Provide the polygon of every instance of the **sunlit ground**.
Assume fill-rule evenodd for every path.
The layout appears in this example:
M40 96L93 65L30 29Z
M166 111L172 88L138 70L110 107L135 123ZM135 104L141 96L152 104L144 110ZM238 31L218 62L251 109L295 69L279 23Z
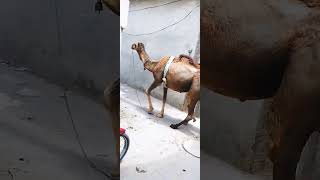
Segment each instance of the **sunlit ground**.
M157 179L164 180L172 179L195 180L200 179L200 159L191 155L183 149L183 144L187 141L194 140L193 142L200 142L200 121L199 119L195 122L190 121L190 124L186 126L182 125L177 131L170 128L170 124L179 122L185 118L187 114L167 104L165 110L165 114L163 119L158 118L153 115L149 115L146 111L147 103L145 94L138 92L138 93L133 89L125 85L121 85L121 114L120 112L121 121L120 126L126 129L131 141L128 153L121 164L121 179L136 180L148 179L159 180ZM161 106L161 101L153 98L154 114L159 113ZM192 147L200 149L199 143L196 143L199 147Z

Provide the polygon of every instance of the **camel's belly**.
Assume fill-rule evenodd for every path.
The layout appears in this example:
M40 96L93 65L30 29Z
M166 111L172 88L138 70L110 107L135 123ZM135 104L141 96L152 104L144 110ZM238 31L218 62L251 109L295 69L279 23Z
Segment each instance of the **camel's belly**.
M224 95L244 100L249 99L258 99L272 96L276 91L280 85L285 66L288 60L287 51L287 46L280 43L280 47L278 43L286 40L286 33L289 29L288 25L284 24L275 18L269 10L261 13L255 10L252 12L240 12L232 18L228 19L227 11L219 10L213 9L212 12L204 12L202 16L201 29L202 29L201 38L202 74L201 83L208 88ZM251 17L250 14L257 14L259 18ZM271 13L272 17L267 15ZM218 17L214 16L218 13Z
M167 87L175 91L180 92L185 92L189 91L191 85L195 74L198 70L195 68L182 65L178 63L174 63L176 64L172 64L168 72L167 77Z
M285 53L275 56L267 55L263 53L254 57L248 57L244 55L242 56L238 54L226 53L230 56L221 55L217 50L215 55L214 52L208 55L208 61L203 61L201 84L218 93L228 96L244 100L255 99L260 99L273 96L280 85L285 68L288 61L288 57ZM202 58L206 58L205 54Z

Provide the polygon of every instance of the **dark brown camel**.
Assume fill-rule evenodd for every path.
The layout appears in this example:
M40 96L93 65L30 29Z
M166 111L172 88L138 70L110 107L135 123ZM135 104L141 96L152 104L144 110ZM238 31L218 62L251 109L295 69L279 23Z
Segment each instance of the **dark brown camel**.
M274 164L273 180L295 180L296 169L302 151L310 135L320 129L320 110L319 112L320 98L320 18L319 9L313 9L307 6L303 2L296 0L258 0L254 1L244 0L203 0L201 4L201 53L204 65L202 72L202 85L218 93L244 101L258 99L271 98L271 104L269 108L268 119L272 124L268 130L272 141L270 152L270 158Z
M164 80L165 85L163 89L163 101L162 108L160 112L156 117L163 118L165 105L167 96L167 92L168 88L178 92L187 92L188 111L188 115L184 120L179 123L170 125L171 128L176 129L182 124L187 125L190 120L195 119L194 115L194 111L196 104L200 98L200 65L195 63L194 62L191 57L184 55L180 55L179 57L175 57L170 66L167 74L165 79L163 79L165 67L170 57L164 57L157 61L152 61L146 52L143 43L136 43L132 45L132 49L136 50L144 66L144 68L152 72L154 79L153 83L151 85L145 92L148 98L149 106L148 113L152 113L153 108L150 95L152 90L161 85Z

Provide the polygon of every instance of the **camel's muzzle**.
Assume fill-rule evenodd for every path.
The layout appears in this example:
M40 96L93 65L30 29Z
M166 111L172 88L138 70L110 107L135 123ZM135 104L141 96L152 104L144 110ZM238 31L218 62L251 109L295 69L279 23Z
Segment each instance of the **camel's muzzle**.
M136 44L132 44L131 49L135 50L137 47L137 45Z

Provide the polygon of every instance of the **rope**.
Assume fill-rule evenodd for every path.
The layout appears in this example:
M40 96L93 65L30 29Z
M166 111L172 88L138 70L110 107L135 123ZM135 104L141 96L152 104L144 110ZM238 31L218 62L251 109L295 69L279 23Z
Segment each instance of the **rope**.
M185 148L184 144L187 140L183 142L182 145L183 150L194 157L199 158L201 157L199 156L197 156L193 154Z
M133 71L134 85L136 82L135 73L134 58L133 49L131 55L132 53L132 61ZM135 89L135 92L139 103L141 110L142 108L142 104L141 106L140 98L139 98L137 89Z
M147 7L139 9L134 10L130 10L129 12L133 12L140 11L144 10L149 9L155 8L167 5L178 2L183 1L181 0L177 0L173 1L162 4L154 6Z
M125 34L132 36L140 36L149 35L160 32L166 30L166 29L176 25L178 24L187 18L194 10L200 6L201 5L198 5L196 6L188 13L182 18L179 20L175 22L160 29L152 32L139 34L134 34L128 33L124 31L122 32Z
M71 110L70 105L68 99L67 93L68 92L64 91L64 95L62 97L64 100L66 107L67 112L70 120L72 124L73 130L74 131L77 142L78 143L84 158L90 166L92 168L103 175L109 178L111 178L113 177L109 174L108 174L102 170L98 168L96 164L89 159L84 147L81 142L79 133L76 127Z

